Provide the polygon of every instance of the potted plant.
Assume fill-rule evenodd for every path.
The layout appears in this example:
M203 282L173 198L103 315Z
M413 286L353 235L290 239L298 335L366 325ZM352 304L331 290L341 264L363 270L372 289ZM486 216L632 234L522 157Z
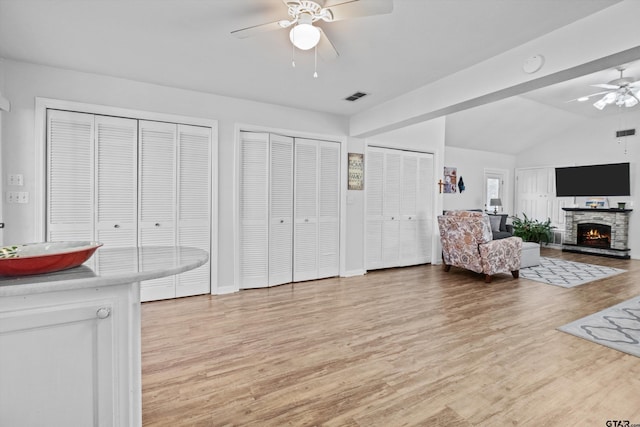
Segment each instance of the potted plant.
M543 222L537 221L539 220L529 219L523 212L523 219L521 219L516 216L512 217L513 236L521 237L525 242L542 242L549 243L552 238L552 229L557 228L554 226L550 226L551 222L550 218Z

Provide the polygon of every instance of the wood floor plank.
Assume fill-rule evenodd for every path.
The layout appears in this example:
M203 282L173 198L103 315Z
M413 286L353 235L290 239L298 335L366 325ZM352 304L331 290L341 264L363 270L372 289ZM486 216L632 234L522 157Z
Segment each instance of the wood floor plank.
M639 295L640 261L603 258L542 248L542 255L626 269L626 273L569 289L497 274L491 284L485 284L482 275L456 268L447 273L439 266L428 265L371 272L364 276L305 282L218 296L202 296L146 303L142 306L143 425L150 426L397 426L604 425L607 419L627 419L640 424L640 359L558 331L557 327Z

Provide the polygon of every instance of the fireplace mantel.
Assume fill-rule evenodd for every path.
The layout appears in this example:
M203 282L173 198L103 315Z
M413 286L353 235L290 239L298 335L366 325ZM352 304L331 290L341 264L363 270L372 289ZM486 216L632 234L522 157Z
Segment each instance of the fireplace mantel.
M600 212L611 212L615 213L620 212L629 212L633 211L633 209L629 209L607 208L569 208L565 207L561 210L568 211L579 211Z
M564 251L586 253L590 254L613 257L626 259L630 259L628 244L629 218L632 209L599 208L562 208L565 212L566 235L561 249ZM612 245L608 248L604 248L588 246L578 244L578 224L599 224L611 227L611 236L610 241Z

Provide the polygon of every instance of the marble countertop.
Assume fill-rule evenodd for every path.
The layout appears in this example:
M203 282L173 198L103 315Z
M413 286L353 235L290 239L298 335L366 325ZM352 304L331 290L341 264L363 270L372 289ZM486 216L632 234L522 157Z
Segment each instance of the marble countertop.
M18 296L57 291L95 287L102 287L142 281L178 274L198 267L208 262L209 256L206 251L190 247L150 247L99 248L90 259L81 266L53 273L29 276L13 277L0 277L0 297Z

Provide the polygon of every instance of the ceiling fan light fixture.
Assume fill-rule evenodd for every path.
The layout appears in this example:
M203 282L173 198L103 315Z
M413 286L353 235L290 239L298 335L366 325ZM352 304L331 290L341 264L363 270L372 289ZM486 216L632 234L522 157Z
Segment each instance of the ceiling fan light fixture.
M290 34L290 39L294 46L302 50L309 50L317 45L321 37L320 30L316 27L310 24L300 23L291 29Z
M611 104L615 102L618 95L616 92L609 92L611 93L607 93L601 100L602 101L606 104Z
M624 102L625 107L632 107L638 104L638 100L633 96L627 96Z
M602 99L599 100L592 105L599 110L603 110L608 104Z

